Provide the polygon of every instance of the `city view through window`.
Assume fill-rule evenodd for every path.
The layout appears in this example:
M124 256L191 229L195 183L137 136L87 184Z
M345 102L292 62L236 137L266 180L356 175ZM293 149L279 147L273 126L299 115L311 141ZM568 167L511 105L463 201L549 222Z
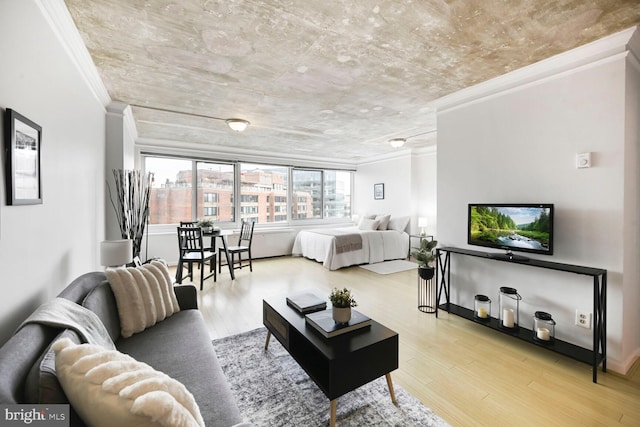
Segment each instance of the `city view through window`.
M182 221L197 220L207 218L217 222L236 222L238 213L240 219L260 223L283 223L289 220L347 218L351 217L351 171L300 169L283 166L242 163L211 162L150 156L144 156L145 172L153 173L149 206L149 224L176 224Z

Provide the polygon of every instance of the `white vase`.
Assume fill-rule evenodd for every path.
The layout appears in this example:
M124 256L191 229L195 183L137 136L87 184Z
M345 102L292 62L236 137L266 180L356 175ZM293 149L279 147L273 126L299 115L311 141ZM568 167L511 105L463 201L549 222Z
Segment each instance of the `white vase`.
M348 323L351 317L351 307L333 307L333 314L332 312L333 320L337 323Z

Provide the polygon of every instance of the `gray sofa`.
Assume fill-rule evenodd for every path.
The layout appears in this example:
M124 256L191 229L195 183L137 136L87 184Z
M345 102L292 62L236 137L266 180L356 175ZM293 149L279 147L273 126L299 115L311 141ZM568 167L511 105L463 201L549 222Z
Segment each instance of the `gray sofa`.
M170 317L143 331L128 338L120 337L120 325L115 298L103 272L93 272L80 276L61 292L59 296L83 305L98 315L104 324L118 350L165 373L184 384L194 396L207 426L233 426L243 422L231 391L218 362L203 318L197 307L197 289L191 285L179 285L174 288L181 310ZM51 343L62 334L78 342L80 338L72 331L31 323L25 325L0 348L0 403L8 404L69 403L51 371L53 362L48 356ZM71 425L85 425L71 407Z

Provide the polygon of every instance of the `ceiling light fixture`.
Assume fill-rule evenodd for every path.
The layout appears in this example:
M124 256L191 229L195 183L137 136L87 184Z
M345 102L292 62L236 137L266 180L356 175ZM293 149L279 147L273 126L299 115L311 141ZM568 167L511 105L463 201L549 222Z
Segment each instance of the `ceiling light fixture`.
M246 120L237 118L233 118L229 119L225 119L227 124L233 131L240 132L244 131L248 126L250 122Z
M182 111L168 109L156 107L146 106L142 105L130 104L131 107L146 109L170 113L185 115L189 116L205 118L214 120L225 121L229 127L233 130L237 132L243 132L250 124L250 122L246 120L238 118L232 118L226 119L213 116L195 113L190 113Z
M406 143L407 139L425 135L438 132L436 131L438 130L431 130L429 131L428 131L413 135L403 138L397 138L389 139L388 142L393 148L400 148Z
M389 140L389 144L394 148L399 148L403 146L405 144L406 140L405 138L394 138Z

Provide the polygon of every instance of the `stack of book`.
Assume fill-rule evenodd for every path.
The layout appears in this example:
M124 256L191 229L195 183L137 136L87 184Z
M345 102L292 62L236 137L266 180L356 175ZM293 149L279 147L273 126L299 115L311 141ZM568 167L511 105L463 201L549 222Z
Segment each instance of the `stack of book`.
M372 322L370 318L357 311L352 309L352 313L350 321L348 323L344 324L337 323L333 320L332 309L330 309L305 315L306 323L314 328L322 334L325 338L329 338L346 333L370 326Z
M325 300L310 292L307 292L299 294L290 296L286 298L287 304L292 307L300 313L304 314L309 313L315 312L321 310L325 310L327 305Z

